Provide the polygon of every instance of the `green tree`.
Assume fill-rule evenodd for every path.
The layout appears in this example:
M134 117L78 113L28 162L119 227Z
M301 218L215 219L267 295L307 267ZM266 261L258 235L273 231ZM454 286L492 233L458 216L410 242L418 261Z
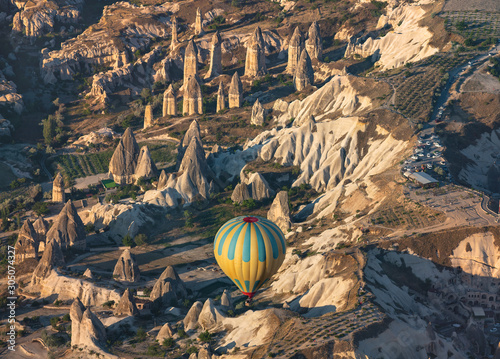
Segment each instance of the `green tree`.
M126 246L132 247L134 244L134 240L133 242L132 238L128 232L124 238L123 237L122 243L125 247Z
M53 144L56 133L56 123L55 119L51 116L48 117L48 118L42 121L43 123L43 135L45 143L48 145Z
M147 336L147 334L145 330L141 327L137 330L136 337L137 341L141 342L145 340Z
M211 333L208 332L208 330L203 332L197 337L203 342L210 342L212 340L212 336Z
M139 233L141 234L137 234L134 238L134 241L137 246L140 246L146 244L147 240L147 236L145 234Z
M175 344L175 340L173 338L169 337L170 338L165 338L163 341L162 345L168 348L170 348L174 346Z

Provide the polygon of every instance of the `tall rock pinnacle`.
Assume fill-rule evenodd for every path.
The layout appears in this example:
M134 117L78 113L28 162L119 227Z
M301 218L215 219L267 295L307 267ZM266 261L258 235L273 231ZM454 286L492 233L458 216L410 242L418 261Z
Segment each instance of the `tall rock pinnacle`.
M311 60L309 57L308 52L304 49L301 54L299 62L296 67L293 82L296 90L300 91L313 84L314 80L314 72L312 67Z
M172 84L171 83L165 92L164 91L163 100L163 111L162 113L163 117L168 116L166 115L175 116L177 111L176 106L177 108L176 99L176 94L173 88Z
M202 15L201 10L198 6L196 13L195 26L195 34L198 35L202 34L203 30L202 25Z
M58 172L53 182L52 197L52 202L66 203L65 202L65 193L64 182L63 178L59 172Z
M296 27L292 36L289 43L288 50L288 61L287 65L286 72L292 75L294 75L296 67L300 57L301 53L304 48L304 44L303 35L299 28L300 27Z
M230 86L229 91L229 108L237 108L241 107L242 103L243 94L242 85L241 81L237 72L236 71L233 75Z
M198 51L195 42L191 39L188 44L185 51L184 64L184 79L183 84L184 89L190 77L196 77L197 73L197 55Z
M132 184L135 180L134 175L137 164L139 153L139 148L131 128L127 128L114 152L109 165L109 174L113 176L114 181L118 184Z
M320 34L320 30L318 25L315 20L311 25L308 32L308 38L305 43L305 47L308 53L311 60L316 59L321 61L322 57L322 40Z
M221 48L222 40L218 30L216 31L212 38L210 53L210 67L205 77L206 79L210 78L215 77L222 74L222 62L221 64L222 56Z
M260 27L257 26L254 32L247 43L247 49L245 67L245 76L249 76L252 77L262 75L267 73L267 68L265 62L265 53L264 42L262 34Z
M153 112L152 108L150 104L147 104L145 108L144 119L144 124L143 128L146 129L152 126L153 124Z
M178 46L179 42L178 43L177 24L177 20L175 16L172 16L171 18L172 36L171 40L170 49L172 51Z
M184 88L183 107L183 113L187 115L199 114L200 116L203 112L202 97L201 88L196 77L192 76L188 78L187 84Z

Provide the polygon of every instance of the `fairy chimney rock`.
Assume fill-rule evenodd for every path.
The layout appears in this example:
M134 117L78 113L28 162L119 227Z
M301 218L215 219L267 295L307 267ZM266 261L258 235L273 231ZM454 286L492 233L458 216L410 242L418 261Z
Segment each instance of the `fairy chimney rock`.
M139 314L139 311L137 307L133 296L129 289L127 288L121 298L117 306L114 311L114 315L117 316L123 315L130 316L135 316Z
M227 309L233 309L232 298L231 293L226 289L225 289L221 297L221 305Z
M210 52L210 66L208 71L205 77L206 79L210 78L215 77L222 74L222 55L221 48L222 40L219 31L217 30L212 37Z
M146 129L152 126L153 126L153 113L152 108L150 104L149 104L145 106L144 120L144 124L143 128Z
M116 264L114 268L113 274L113 278L118 281L133 282L137 282L140 277L140 271L134 256L131 253L129 249L125 249L122 253Z
M289 74L294 75L301 53L304 48L304 44L303 35L299 28L296 27L292 36L289 43L288 50L288 61L286 71Z
M245 65L245 76L253 77L263 75L267 73L267 68L265 62L265 53L264 42L262 34L260 27L257 26L254 32L251 36L247 43L247 49Z
M201 312L203 308L203 303L200 301L198 301L194 303L193 304L183 320L184 329L187 333L187 331L195 329L198 325L198 319Z
M27 219L24 223L21 229L18 234L18 238L15 247L15 254L16 262L20 263L29 258L33 258L38 259L38 246L39 242L38 235L29 219Z
M321 61L322 57L322 42L319 27L315 20L311 25L308 32L308 38L305 43L305 47L311 59L312 60L316 59Z
M257 99L252 108L251 120L251 124L253 125L260 126L264 125L265 118L266 114L266 111L258 99Z
M311 60L307 51L304 49L301 54L299 62L296 68L293 80L294 86L297 91L301 91L309 86L313 85L314 79L314 69L313 71Z
M239 204L244 203L242 202L251 198L247 184L243 183L238 183L235 187L232 193L231 198L232 201Z
M195 42L191 39L188 43L185 51L184 62L184 71L183 84L184 89L190 77L195 77L197 74L197 53L198 51Z
M201 137L200 128L199 124L197 120L193 120L181 141L178 148L178 156L177 160L179 167L181 163L185 153L192 139L193 138L197 138L201 144Z
M202 34L203 30L202 25L202 15L201 10L198 6L196 13L195 26L195 34L198 35Z
M217 112L224 110L225 110L226 106L225 105L225 97L222 80L219 84L219 86L217 96L217 109L216 107Z
M175 270L172 266L168 266L161 275L156 282L151 292L150 297L151 301L160 303L166 305L177 305L179 300L187 298L187 292L184 283L180 278Z
M172 84L171 83L165 92L164 91L163 100L163 107L162 116L164 117L169 115L170 116L174 116L178 113L176 113L177 109L176 98L176 94L173 88Z
M40 260L32 275L32 279L31 284L36 285L40 283L44 279L48 277L54 267L63 266L65 262L64 261L64 257L60 247L57 241L51 240L47 245L41 259Z
M64 182L63 178L59 172L58 172L53 182L52 197L52 202L65 203L65 193Z
M92 279L93 277L93 275L90 269L91 268L87 268L83 274L83 276L88 277L86 278Z
M86 248L86 236L85 227L74 205L71 200L68 200L56 219L54 223L47 233L46 242L53 240L57 241L61 249L65 250L69 247L74 247L82 250Z
M147 179L157 176L158 171L151 157L149 150L147 146L143 146L140 151L138 162L135 173L136 180L139 180L142 176L142 178Z
M114 152L109 165L109 173L117 184L132 184L135 180L134 175L139 155L139 148L131 128L127 128Z
M191 76L187 81L187 85L184 89L183 106L183 113L186 115L192 115L197 114L201 115L203 113L201 88L195 76Z
M241 81L237 72L235 72L232 77L231 83L230 85L228 99L229 97L229 108L237 108L241 107L242 103L243 94L242 85Z
M157 185L157 190L161 190L165 188L167 183L167 179L168 179L166 174L164 170L162 170L160 175L159 178Z
M162 344L164 340L172 337L173 336L173 332L171 327L170 327L169 323L165 323L160 330L157 335L156 340L158 340L159 343Z
M177 47L178 43L177 23L177 20L175 16L172 16L171 19L172 36L171 40L170 49L172 51Z

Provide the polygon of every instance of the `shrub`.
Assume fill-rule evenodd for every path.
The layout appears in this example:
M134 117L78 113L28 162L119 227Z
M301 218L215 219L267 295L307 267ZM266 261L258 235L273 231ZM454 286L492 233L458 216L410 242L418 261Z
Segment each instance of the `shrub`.
M145 234L139 233L141 234L137 234L134 238L134 241L137 246L140 246L146 244L147 240L147 236Z
M197 337L203 342L210 342L212 340L212 336L211 333L208 332L208 330L203 332Z
M174 339L170 337L171 338L165 338L163 341L162 345L168 348L170 348L174 346L175 345L175 341Z
M194 346L192 346L188 348L186 352L186 353L190 355L191 354L197 353L198 351L198 349Z
M126 246L132 247L134 244L134 240L133 242L132 238L128 232L127 235L123 238L122 243L125 247Z
M141 327L137 330L136 336L136 340L139 342L141 342L145 340L147 336L147 334L145 330Z

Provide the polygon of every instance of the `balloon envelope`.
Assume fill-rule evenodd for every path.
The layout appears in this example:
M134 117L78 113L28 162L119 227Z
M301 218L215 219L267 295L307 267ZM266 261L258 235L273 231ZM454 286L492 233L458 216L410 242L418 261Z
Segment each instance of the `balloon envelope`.
M286 246L284 236L279 227L271 221L261 217L249 217L241 216L230 220L223 225L216 234L214 241L214 254L217 262L226 275L233 281L244 294L252 298L256 291L278 270L285 258Z

